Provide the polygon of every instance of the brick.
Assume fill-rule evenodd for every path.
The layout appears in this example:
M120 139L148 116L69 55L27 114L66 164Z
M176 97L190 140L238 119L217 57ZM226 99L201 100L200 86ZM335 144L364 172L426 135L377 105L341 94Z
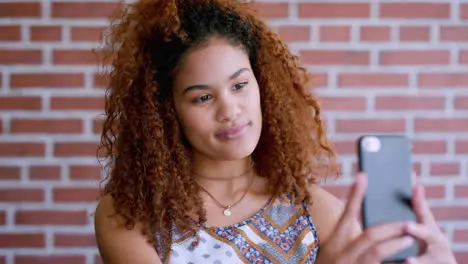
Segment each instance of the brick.
M351 39L351 30L350 26L321 26L319 30L319 40L322 42L349 42Z
M440 39L441 41L460 42L467 42L468 40L468 33L467 35L468 30L468 26L442 26L440 30L441 30L440 35Z
M323 73L315 72L313 76L310 85L312 90L316 88L323 88L328 86L328 75L327 73Z
M360 41L367 42L386 42L390 41L391 29L390 27L386 26L362 26L360 30Z
M277 18L275 19L281 18L285 18L289 16L289 3L287 2L268 3L266 2L256 2L254 7L258 13L259 16L263 18L269 18L267 19Z
M322 3L299 3L299 18L314 18L329 19L344 18L348 19L359 18L370 18L370 4L366 3L327 3L326 4L324 0Z
M13 110L34 111L41 110L42 108L42 101L41 97L33 96L3 96L1 97L0 98L0 111L5 110L9 110L7 111Z
M37 42L50 41L61 41L62 37L62 28L59 26L31 26L30 31L30 35L31 41Z
M59 157L84 157L82 156L96 157L97 151L98 143L86 142L64 142L62 143L56 143L54 149L54 156Z
M53 255L37 255L39 256L33 255L15 255L14 259L14 263L17 264L35 264L56 263L79 264L85 264L86 260L84 255L61 255L55 254Z
M457 263L468 263L468 251L454 251L454 253Z
M7 221L7 213L4 211L0 211L0 225L6 225ZM1 264L1 260L0 262Z
M110 78L108 74L97 73L93 75L93 87L96 88L107 88L108 84L109 84Z
M468 154L468 140L457 140L455 144L456 148L456 154Z
M446 175L452 176L456 176L460 174L460 164L456 162L434 162L430 164L430 174L433 176L448 176Z
M454 100L454 108L457 110L468 110L468 96L456 96Z
M367 87L371 88L380 87L408 87L409 83L409 78L407 74L391 73L339 73L337 79L337 83L338 87L355 87L362 88Z
M468 19L468 3L461 3L460 6L460 18L463 19Z
M59 180L61 177L61 170L60 166L48 165L34 165L29 167L29 179L32 180Z
M88 217L87 212L83 210L77 211L70 211L48 210L18 210L15 215L15 224L20 225L83 225L88 224Z
M325 111L364 111L366 108L366 98L364 97L321 97L320 96L319 101L322 107Z
M53 191L53 198L54 202L95 202L98 200L100 193L98 188L76 188L60 187L56 187Z
M337 140L332 142L335 150L339 155L356 154L356 142L351 140Z
M93 121L93 133L97 134L101 134L102 133L103 123L104 121L101 119L96 119L94 120Z
M404 132L406 128L405 121L404 119L353 119L336 119L336 131L339 133L366 133L381 132L383 133Z
M0 142L0 157L41 157L45 155L45 146L43 143L21 142L10 142L6 143L4 142Z
M446 189L444 185L427 185L425 186L424 186L426 197L429 199L441 199L445 198L446 194Z
M308 64L316 66L321 65L362 65L368 65L370 62L370 55L369 51L351 50L302 50L299 54L301 59L304 64Z
M465 88L468 84L468 72L466 73L420 73L418 76L418 86L424 88L429 88L450 87Z
M53 63L59 65L102 65L103 63L102 57L101 53L88 50L53 50Z
M468 198L468 185L455 185L454 194L456 199L457 198Z
M82 19L107 19L116 12L120 12L121 5L115 2L60 2L56 1L52 2L51 9L51 16L54 18Z
M0 192L0 202L44 202L45 196L44 190L43 189L33 188L10 188L8 189L1 189Z
M426 42L430 40L431 35L430 31L430 27L426 26L402 26L401 28L400 26L399 36L399 40L403 42L414 42L419 41Z
M464 64L468 64L468 50L461 50L459 54L459 60L458 58L459 63Z
M11 123L11 131L14 133L37 133L60 134L64 134L83 133L83 121L76 119L13 119Z
M416 118L414 122L414 128L415 132L441 132L445 133L456 132L464 132L468 131L468 118Z
M32 2L6 2L0 3L0 18L37 18L41 16L41 2L30 1Z
M454 221L461 220L465 221L468 220L468 206L433 206L431 209L433 213L438 221L449 221L447 220Z
M283 41L288 42L294 42L309 41L311 38L311 32L310 27L306 26L295 26L289 25L287 26L282 26L278 28L278 34Z
M445 154L447 151L447 145L446 141L442 140L415 140L413 143L413 153L416 154L420 155L429 154Z
M410 19L445 19L450 18L450 3L380 3L379 8L379 13L381 18L387 18Z
M395 111L402 110L404 111L409 110L445 110L445 98L442 96L377 96L375 103L375 110L391 110Z
M455 228L454 231L453 241L456 243L468 243L468 229L466 228Z
M21 39L21 27L18 25L10 25L8 26L0 26L0 41L20 41ZM1 8L1 4L0 2L0 6Z
M447 50L391 50L393 51L388 50L386 51L381 51L379 55L379 64L384 66L397 65L405 66L418 65L446 65L450 64L450 52Z
M12 49L0 49L0 64L8 65L21 64L30 64L34 65L41 64L42 62L42 53L40 50Z
M50 102L50 106L51 110L91 110L100 111L104 110L104 97L52 97Z
M80 88L84 86L84 75L80 73L37 73L23 74L17 73L15 74L11 74L11 88Z
M54 246L57 247L65 247L69 248L74 247L96 247L96 240L94 234L90 234L70 233L61 233L57 234L54 234Z
M45 248L45 238L44 234L40 233L33 233L27 234L29 233L20 232L22 233L0 233L0 248Z
M75 26L70 28L70 36L72 41L77 42L101 42L103 39L103 35L105 28L103 27L83 27Z
M1 167L0 165L0 180L19 180L20 178L20 169L19 167L7 166L2 165Z
M75 180L98 180L102 178L101 168L99 166L85 165L73 165L71 166L70 167L70 179Z

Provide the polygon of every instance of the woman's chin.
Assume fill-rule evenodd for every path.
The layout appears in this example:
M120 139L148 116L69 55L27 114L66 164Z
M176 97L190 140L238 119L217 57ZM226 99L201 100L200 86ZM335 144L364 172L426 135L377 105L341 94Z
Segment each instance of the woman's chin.
M242 159L250 156L256 148L257 142L244 142L240 144L234 144L226 146L225 146L217 151L212 155L214 159L223 160L229 160L229 161Z

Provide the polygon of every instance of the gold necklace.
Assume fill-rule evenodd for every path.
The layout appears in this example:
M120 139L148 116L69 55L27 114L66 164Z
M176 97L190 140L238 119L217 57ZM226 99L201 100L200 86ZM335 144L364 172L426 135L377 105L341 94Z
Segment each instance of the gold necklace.
M224 209L222 213L226 216L230 216L232 213L231 209L243 200L248 192L254 181L254 176L252 176L249 184L244 193L238 201L231 205L227 205L227 206L222 204L209 192L197 182L198 186L212 198L217 204L219 206ZM251 171L251 169L246 172L241 175L244 175Z

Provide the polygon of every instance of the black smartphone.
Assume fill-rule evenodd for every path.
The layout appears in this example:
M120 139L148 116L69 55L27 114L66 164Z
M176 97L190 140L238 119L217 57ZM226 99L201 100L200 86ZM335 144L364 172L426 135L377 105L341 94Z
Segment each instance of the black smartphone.
M412 208L411 202L412 192L412 147L411 140L405 136L399 135L364 135L359 138L357 142L358 162L358 170L366 174L368 180L368 184L362 206L362 220L364 229L376 225L388 222L399 221L416 221L416 216ZM408 257L417 255L419 250L416 241L412 246L385 260L385 262L402 262Z

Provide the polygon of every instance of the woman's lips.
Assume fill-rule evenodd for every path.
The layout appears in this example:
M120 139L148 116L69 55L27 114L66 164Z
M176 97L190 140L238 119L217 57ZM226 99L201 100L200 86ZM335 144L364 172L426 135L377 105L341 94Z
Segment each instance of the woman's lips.
M251 122L249 122L242 125L236 126L234 126L234 127L216 134L216 137L219 139L224 140L235 139L240 137L244 135L246 131L251 124Z

